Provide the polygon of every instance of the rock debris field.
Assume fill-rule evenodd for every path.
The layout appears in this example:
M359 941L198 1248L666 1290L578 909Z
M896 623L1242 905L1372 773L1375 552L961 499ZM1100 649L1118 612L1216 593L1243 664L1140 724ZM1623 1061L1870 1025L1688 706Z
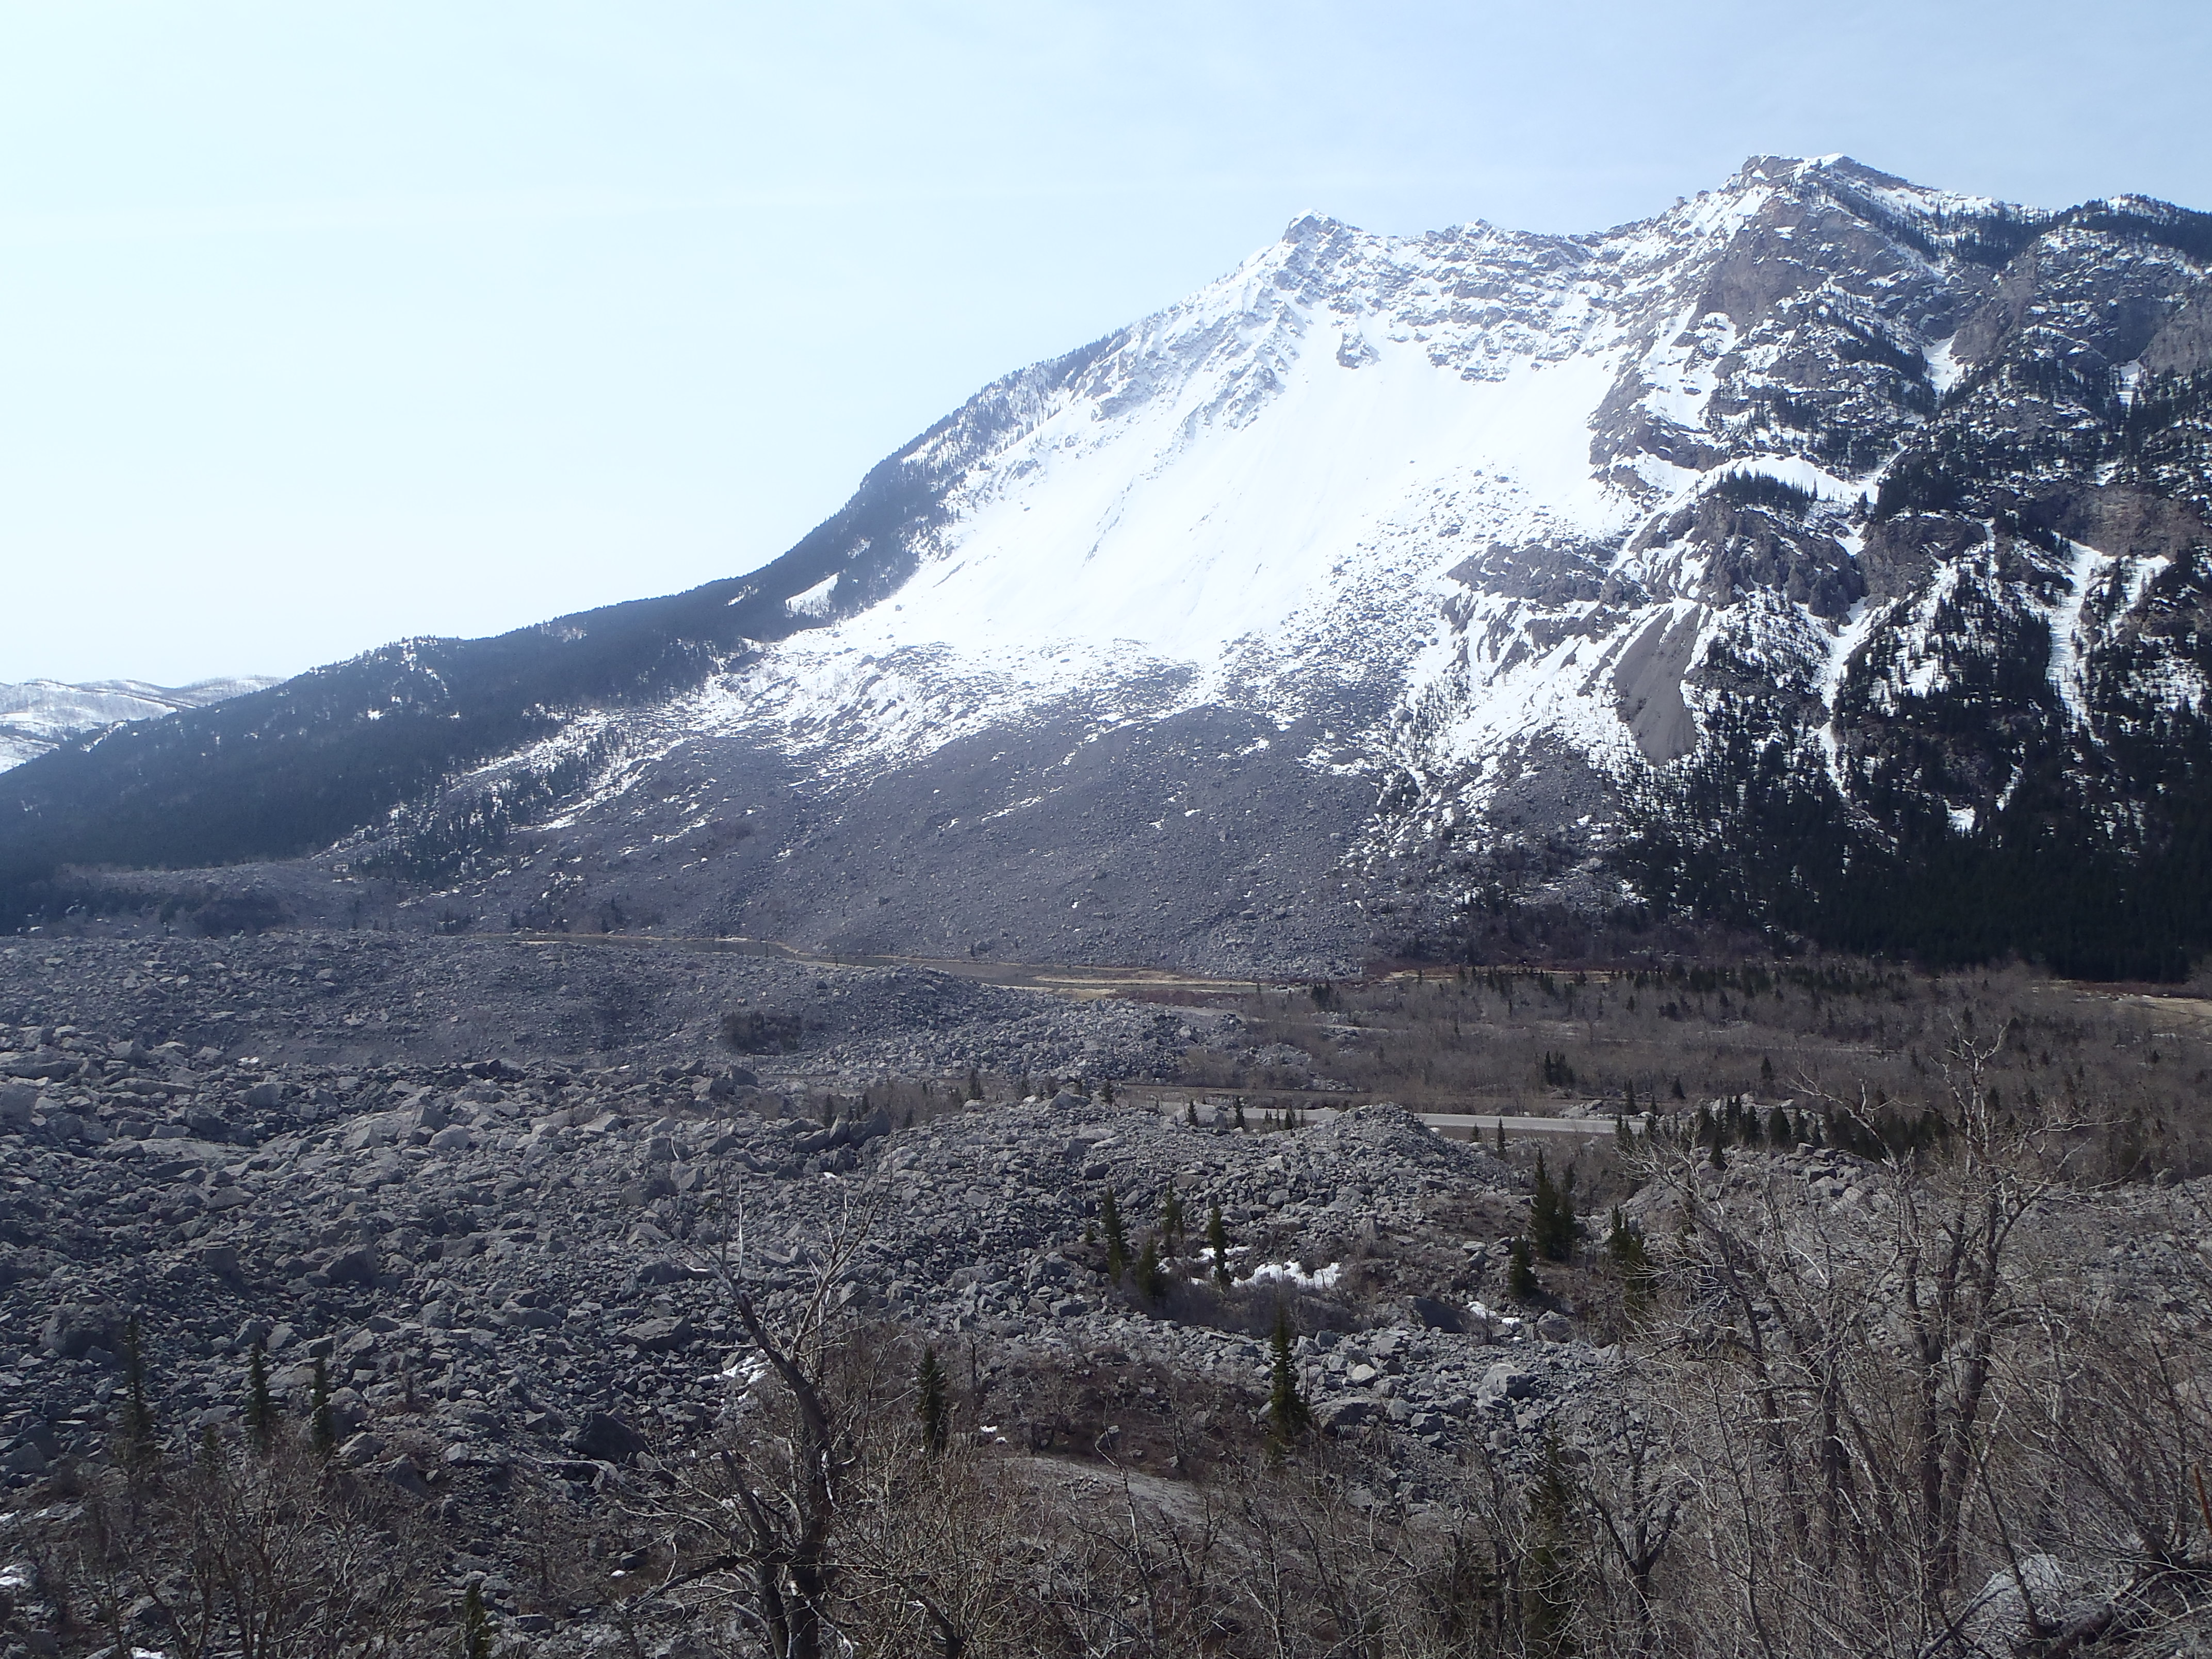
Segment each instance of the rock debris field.
M200 1069L218 1060L234 1073L263 1061L313 1075L326 1095L342 1076L381 1064L558 1058L601 1069L621 1061L685 1066L728 1054L716 1040L726 1012L757 1015L775 1038L744 1062L771 1084L854 1089L885 1075L931 1078L977 1066L988 1071L1130 1078L1170 1074L1193 1039L1235 1043L1236 1017L1110 1000L1085 1004L915 969L824 966L705 945L459 938L364 932L233 939L83 939L0 945L0 1018L17 1026L70 1024L156 1046L174 1042L160 1064L196 1088Z
M1267 1334L1279 1306L1296 1326L1295 1376L1322 1434L1358 1462L1355 1499L1416 1516L1475 1456L1525 1468L1547 1439L1590 1445L1632 1410L1623 1352L1564 1295L1524 1308L1509 1299L1510 1241L1528 1226L1528 1176L1387 1104L1243 1132L1164 1103L1112 1103L1106 1079L1171 1078L1185 1046L1235 1051L1234 1020L1191 1009L1057 1000L898 969L827 969L736 955L340 936L220 941L33 940L0 951L0 1573L14 1572L28 1516L115 1459L133 1320L159 1429L173 1444L239 1433L257 1344L283 1409L304 1416L319 1364L343 1465L416 1504L435 1527L446 1597L477 1585L513 1652L597 1652L611 1628L601 1589L533 1582L513 1493L525 1484L585 1518L618 1505L641 1462L728 1425L760 1376L727 1289L739 1273L774 1322L810 1292L842 1238L853 1245L839 1292L853 1312L939 1346L963 1387L966 1431L1011 1455L1193 1480L1256 1433L1271 1376ZM1869 1166L1843 1152L1800 1150L1738 1156L1720 1193L1779 1176L1847 1212L1879 1205ZM2156 1294L2186 1236L2148 1228L2097 1249L2106 1299L2146 1295L2144 1318L2179 1318ZM1103 1272L1109 1193L1130 1239L1161 1250L1164 1291ZM1050 1097L965 1103L955 1085L970 1067L1061 1079ZM793 1040L742 1054L716 1039L729 1012Z
M523 1595L485 1492L522 1473L586 1505L645 1448L712 1426L745 1379L745 1344L723 1287L743 1218L744 1269L772 1313L790 1303L842 1229L860 1238L850 1282L863 1308L945 1343L990 1401L990 1436L1032 1451L1169 1470L1182 1462L1161 1390L1203 1389L1249 1428L1267 1386L1267 1328L1279 1301L1300 1310L1299 1375L1322 1424L1340 1434L1386 1431L1404 1442L1376 1496L1420 1501L1425 1458L1449 1460L1466 1441L1533 1433L1557 1402L1613 1363L1558 1319L1545 1331L1475 1311L1503 1273L1503 1247L1439 1218L1474 1199L1516 1203L1522 1177L1387 1105L1286 1133L1237 1133L1073 1091L1075 1075L1170 1075L1184 1045L1234 1043L1233 1018L1117 1001L1077 1003L902 969L825 969L754 957L350 936L252 941L33 940L0 951L0 1478L18 1491L112 1458L133 1316L160 1423L171 1436L237 1431L257 1342L279 1399L301 1413L321 1361L344 1462L431 1505L447 1527L453 1583L477 1577L495 1610L551 1653L595 1611ZM1095 1234L1109 1187L1136 1237L1178 1196L1187 1318L1165 1317L1107 1280ZM1054 1098L957 1108L950 1085L920 1118L852 1097L824 1124L817 1089L883 1077L956 1076L969 1066L1067 1077ZM732 1009L796 1021L794 1052L738 1055L711 1038ZM1203 1221L1219 1206L1231 1288L1208 1285Z

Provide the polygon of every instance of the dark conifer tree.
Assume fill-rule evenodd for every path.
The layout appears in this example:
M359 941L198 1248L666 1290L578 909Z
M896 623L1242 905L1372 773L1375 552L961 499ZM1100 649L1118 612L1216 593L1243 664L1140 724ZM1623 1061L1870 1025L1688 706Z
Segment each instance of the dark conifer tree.
M1540 1149L1537 1159L1535 1185L1531 1210L1530 1237L1534 1248L1545 1259L1563 1261L1571 1258L1577 1227L1572 1199L1573 1169L1571 1164L1562 1186L1551 1179L1544 1154Z
M123 1450L125 1462L136 1470L151 1463L155 1451L155 1424L149 1396L139 1318L134 1313L127 1322L125 1340L127 1389L123 1417Z
M917 1373L917 1413L921 1421L925 1449L932 1455L941 1455L948 1445L951 1408L947 1382L933 1346L926 1345Z
M1311 1425L1311 1410L1299 1389L1291 1351L1291 1334L1286 1309L1279 1302L1270 1337L1271 1373L1268 1409L1271 1436L1278 1449L1301 1437Z
M1527 1529L1522 1565L1524 1650L1530 1659L1567 1659L1576 1652L1573 1626L1581 1596L1581 1559L1576 1534L1577 1498L1555 1437L1547 1432L1537 1474L1528 1492Z
M275 1429L276 1415L269 1386L264 1342L256 1340L249 1353L247 1395L244 1413L245 1426L257 1448L265 1452L269 1449Z
M1626 1303L1631 1312L1638 1311L1649 1297L1652 1277L1651 1261L1641 1235L1629 1227L1619 1206L1613 1207L1610 1228L1606 1243L1607 1255L1621 1277Z
M465 1590L462 1612L463 1659L490 1659L493 1650L493 1627L479 1583L471 1580Z
M1136 1267L1135 1283L1139 1294L1148 1301L1158 1302L1164 1297L1168 1287L1167 1275L1162 1262L1157 1236L1147 1232Z
M1213 1274L1218 1285L1225 1290L1231 1284L1232 1279L1226 1256L1227 1243L1225 1229L1219 1205L1216 1202L1211 1206L1207 1227L1206 1242L1213 1257Z
M1106 1270L1109 1279L1118 1283L1128 1262L1128 1249L1113 1188L1109 1185L1105 1188L1102 1200L1100 1218L1106 1249Z
M1533 1266L1533 1253L1526 1238L1515 1238L1510 1248L1508 1281L1509 1292L1517 1300L1524 1304L1534 1304L1541 1295L1541 1286Z

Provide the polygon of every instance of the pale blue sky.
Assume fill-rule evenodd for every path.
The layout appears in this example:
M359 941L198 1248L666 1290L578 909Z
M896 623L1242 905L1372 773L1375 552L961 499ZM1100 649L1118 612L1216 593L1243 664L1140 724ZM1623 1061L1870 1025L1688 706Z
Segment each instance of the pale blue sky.
M1561 4L1025 3L362 3L0 0L0 679L290 672L408 633L483 633L754 568L836 507L864 470L999 373L1096 337L1218 275L1306 209L1400 233L1480 218L1519 228L1587 230L1644 216L1723 179L1749 153L1844 153L1922 182L2051 206L2130 190L2212 209L2203 89L2212 70L2212 8L2198 3Z

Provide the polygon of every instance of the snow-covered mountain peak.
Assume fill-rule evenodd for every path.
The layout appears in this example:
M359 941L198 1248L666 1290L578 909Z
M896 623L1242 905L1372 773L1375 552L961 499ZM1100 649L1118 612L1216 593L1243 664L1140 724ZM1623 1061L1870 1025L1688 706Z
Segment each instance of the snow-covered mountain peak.
M1478 223L1415 237L1382 236L1311 213L1213 284L1066 360L1007 378L909 453L933 480L932 521L907 550L911 573L866 603L847 601L835 577L790 601L794 619L819 623L757 664L726 713L749 720L773 709L795 738L835 732L840 764L879 764L966 730L951 703L997 720L1012 707L1086 697L1118 708L1218 697L1231 685L1298 709L1313 674L1422 695L1404 682L1408 663L1460 629L1515 631L1540 593L1604 589L1620 549L1726 471L1761 473L1841 501L1858 494L1875 455L1814 458L1818 434L1761 417L1753 389L1789 380L1791 354L1834 356L1808 336L1852 328L1852 280L1806 274L1789 246L1802 229L1863 241L1860 285L1894 292L1932 281L1917 255L1876 238L1821 182L1881 180L1854 164L1755 159L1727 186L1633 226L1578 238L1515 233ZM1665 604L1714 590L1703 546L1676 536L1612 577L1610 591ZM922 682L969 689L854 741L844 711L874 674L907 706ZM1501 652L1499 673L1527 670L1527 649ZM1480 651L1450 669L1462 697ZM1603 725L1575 714L1582 740Z
M1614 784L1697 751L1719 716L1723 663L1825 712L1890 592L1920 564L1885 525L1869 547L1866 507L1957 388L1984 376L2025 313L2001 273L2009 246L2054 216L1913 185L1844 157L1752 157L1724 185L1638 222L1579 237L1524 234L1479 223L1401 238L1310 212L1215 283L1066 359L1008 377L908 453L927 471L929 512L903 543L899 580L871 587L834 575L790 601L798 631L684 718L763 734L841 774L909 764L968 735L1067 712L1117 723L1224 704L1362 730L1364 764L1404 772L1436 811L1462 823L1494 812L1559 756ZM2063 589L2071 565L2032 580ZM1940 594L1919 626L1941 630Z
M2212 773L2211 217L2129 198L2048 213L1917 186L1842 157L1753 157L1719 187L1612 230L1555 236L1474 224L1396 237L1310 213L1197 293L1060 357L1005 375L869 473L850 501L779 560L748 575L495 641L382 652L283 688L192 751L251 767L254 734L308 732L349 777L357 723L396 780L447 769L453 802L407 822L408 867L444 867L529 813L552 836L620 835L613 860L681 842L677 872L721 868L768 830L716 828L739 775L774 774L794 819L760 868L781 890L809 859L824 936L960 943L951 910L858 927L843 860L876 857L899 875L1021 864L1055 949L1095 950L1116 857L1146 871L1170 845L1203 891L1235 894L1207 936L1249 945L1273 872L1299 860L1305 894L1384 875L1389 893L1471 896L1528 883L1602 909L1628 893L1752 921L1839 899L1865 867L1944 868L1949 843L2033 811L2062 815L2005 844L2158 851L2155 802ZM142 774L136 744L109 743L117 777L186 775L190 735ZM514 911L547 918L568 903L568 872ZM1787 848L1749 897L1753 849ZM1080 848L1081 882L1036 872Z

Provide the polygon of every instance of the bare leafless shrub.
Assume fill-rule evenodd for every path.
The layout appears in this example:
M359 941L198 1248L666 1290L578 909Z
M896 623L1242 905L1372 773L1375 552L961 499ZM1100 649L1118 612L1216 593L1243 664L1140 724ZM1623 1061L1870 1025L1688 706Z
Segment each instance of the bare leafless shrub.
M49 1601L67 1610L67 1622L102 1637L121 1652L155 1648L182 1659L341 1659L387 1650L391 1642L420 1642L445 1610L423 1597L436 1576L420 1506L396 1486L337 1468L309 1444L306 1433L285 1428L266 1449L208 1437L191 1450L132 1470L100 1474L50 1532Z
M2187 1468L2206 1433L2203 1393L2175 1353L2130 1349L2112 1332L2069 1322L2047 1246L2057 1208L2085 1198L2064 1180L2069 1125L2052 1114L2001 1106L1987 1074L2004 1037L1960 1035L1944 1058L1952 1133L1945 1146L1893 1155L1881 1168L1873 1205L1852 1213L1811 1194L1770 1165L1731 1176L1685 1150L1662 1170L1686 1229L1671 1262L1681 1308L1672 1388L1698 1500L1693 1512L1705 1569L1691 1594L1707 1615L1767 1651L1870 1655L1963 1652L1985 1639L1994 1586L2013 1585L2027 1610L2004 1642L2059 1643L2122 1619L2138 1562L2163 1553L2165 1571L2196 1574L2212 1555L2187 1556L2178 1528ZM2077 1607L2063 1620L2038 1607L2033 1592L2062 1531ZM2137 1373L2136 1407L2114 1413L2116 1364ZM2084 1503L2105 1515L2101 1540L2051 1517L2081 1516Z

